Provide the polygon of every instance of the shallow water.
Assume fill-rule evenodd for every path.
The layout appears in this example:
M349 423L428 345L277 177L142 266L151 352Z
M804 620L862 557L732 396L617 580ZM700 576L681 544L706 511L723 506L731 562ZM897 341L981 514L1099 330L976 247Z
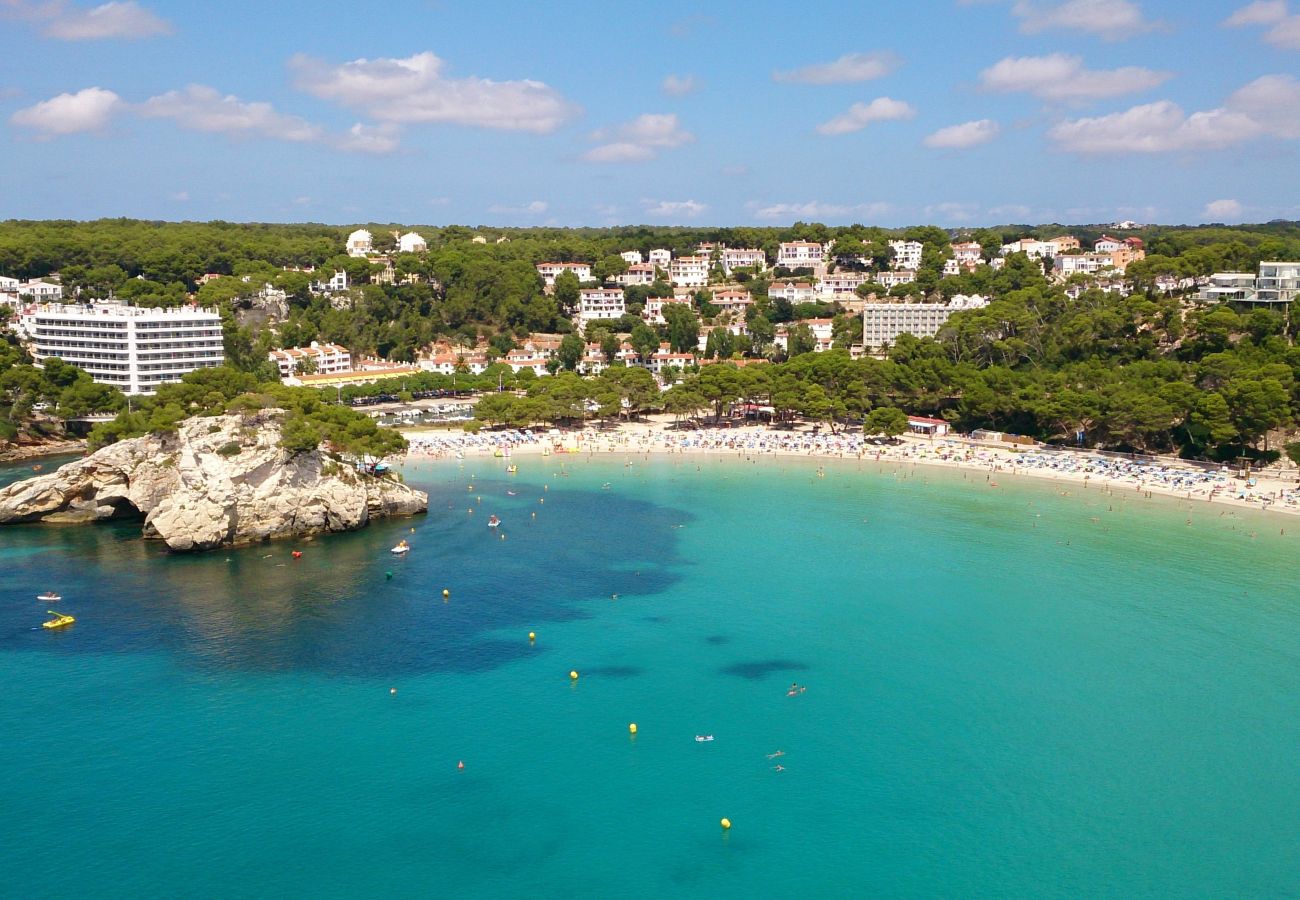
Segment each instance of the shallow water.
M1274 517L1071 487L918 467L805 461L801 460L519 458L515 477L491 460L408 465L406 477L431 492L430 516L382 523L358 533L195 556L170 556L130 526L0 531L0 873L14 896L431 896L918 896L1284 896L1299 891L1300 778L1293 763L1300 736L1300 620L1292 577L1297 545ZM38 628L46 607L32 598L52 585L78 623L60 634ZM402 536L415 547L405 559L386 552ZM484 524L491 512L503 517L503 541Z

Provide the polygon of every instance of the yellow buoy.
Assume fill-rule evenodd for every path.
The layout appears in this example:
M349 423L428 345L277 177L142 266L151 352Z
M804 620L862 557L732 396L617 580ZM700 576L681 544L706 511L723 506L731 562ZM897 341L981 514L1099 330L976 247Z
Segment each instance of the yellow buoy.
M450 595L450 593L449 589L445 589L441 592L444 598L448 598Z
M390 694L392 695L396 695L397 693L397 689L395 688L390 688Z
M535 631L534 633L530 631L528 635L529 640L531 641L535 641L536 637Z
M571 670L570 674L569 672L570 679L576 681L579 677L579 673L575 670Z
M633 735L637 734L637 727L636 723L630 723L628 727L629 729L629 733Z
M731 821L727 818L723 817L720 821L721 826L723 830L729 830L731 827Z

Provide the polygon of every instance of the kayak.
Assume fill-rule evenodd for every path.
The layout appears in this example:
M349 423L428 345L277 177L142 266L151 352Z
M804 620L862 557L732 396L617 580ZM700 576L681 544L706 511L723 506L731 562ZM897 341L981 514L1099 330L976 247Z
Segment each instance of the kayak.
M695 735L695 742L712 742L714 739L713 735Z

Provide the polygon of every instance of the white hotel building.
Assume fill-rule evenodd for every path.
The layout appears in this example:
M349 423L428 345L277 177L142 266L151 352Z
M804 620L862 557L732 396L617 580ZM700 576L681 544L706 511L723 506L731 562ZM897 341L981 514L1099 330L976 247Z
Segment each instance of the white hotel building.
M181 376L195 369L220 366L225 362L221 319L217 310L186 307L153 309L110 304L92 306L49 304L36 306L22 316L21 326L30 341L30 350L37 363L54 356L89 373L96 382L111 385L130 395L152 394L160 384L180 382Z
M865 303L863 314L863 344L870 349L882 349L893 345L901 334L911 334L918 337L935 336L952 314L962 310L979 308L988 305L988 299L977 295L969 296L957 295L948 303Z

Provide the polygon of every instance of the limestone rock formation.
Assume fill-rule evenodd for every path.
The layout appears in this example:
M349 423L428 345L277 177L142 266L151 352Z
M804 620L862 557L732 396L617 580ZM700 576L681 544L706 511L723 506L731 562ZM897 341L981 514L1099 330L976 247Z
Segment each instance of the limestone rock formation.
M173 551L204 550L275 538L358 529L374 518L427 512L428 497L393 478L365 475L319 451L292 454L279 447L280 431L277 410L185 420L176 432L120 441L46 475L15 483L0 491L0 525L21 522L80 523L143 515L143 536L163 540Z

